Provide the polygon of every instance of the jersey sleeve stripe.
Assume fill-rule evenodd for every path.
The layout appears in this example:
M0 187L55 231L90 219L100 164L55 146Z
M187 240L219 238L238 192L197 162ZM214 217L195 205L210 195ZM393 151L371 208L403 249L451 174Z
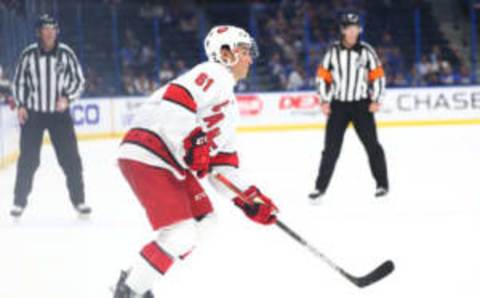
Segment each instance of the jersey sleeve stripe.
M163 96L163 99L177 104L185 108L194 113L196 113L197 109L197 105L194 100L191 94L187 89L180 85L176 84L169 84Z

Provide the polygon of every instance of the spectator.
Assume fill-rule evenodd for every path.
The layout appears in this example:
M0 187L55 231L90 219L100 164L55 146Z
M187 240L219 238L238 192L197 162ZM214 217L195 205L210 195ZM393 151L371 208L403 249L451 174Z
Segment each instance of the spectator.
M197 18L194 12L185 12L180 18L180 30L184 32L194 32L197 30L198 26Z
M408 82L406 78L403 74L402 72L397 72L394 74L393 81L394 82L392 82L394 86L408 86Z
M126 69L123 74L122 79L123 87L122 94L131 96L133 95L137 95L134 83L134 80L131 69Z
M174 78L175 74L169 62L165 61L166 62L163 62L162 66L158 74L158 76L159 84L162 86L166 84L166 83Z
M296 64L293 69L290 73L288 77L287 88L287 90L291 91L295 91L300 90L305 87L305 81L304 76L303 69L300 65Z
M281 62L281 58L279 53L275 52L272 56L269 63L269 68L271 73L273 77L273 81L276 87L280 89L284 89L286 87L287 83L286 72L284 66Z
M124 42L124 47L121 49L120 54L122 62L122 65L124 68L134 66L136 65L138 56L139 56L141 49L141 45L137 38L136 38L135 34L132 29L127 28L125 31Z
M466 66L464 66L464 65L460 67L460 70L455 82L459 84L463 84L463 85L472 83L470 73Z
M182 74L189 70L188 69L184 60L182 59L178 59L175 65L175 71L177 76Z
M441 54L440 46L439 45L435 45L432 47L432 51L430 54L430 63L435 66L439 66L440 62L441 60L442 62L443 58ZM440 69L435 67L434 66L433 71L436 72Z
M450 65L447 61L443 61L441 65L441 70L439 76L439 80L441 84L448 85L454 84L455 80L454 75L452 69Z
M423 55L421 60L417 65L417 71L420 77L423 78L427 77L431 72L431 66L428 60L427 56Z
M139 53L138 62L139 68L144 71L150 72L152 70L152 66L155 58L155 54L151 46L144 44L146 45L142 45Z
M133 83L135 90L135 94L147 96L154 92L156 88L156 86L152 80L148 77L146 72L142 71L141 71L139 77L135 78Z
M437 73L433 72L430 72L426 77L427 84L431 86L436 86L440 84L440 82Z
M103 87L105 85L103 82L102 78L101 78L93 67L89 67L86 71L85 77L86 77L85 91L84 93L86 97L92 97L105 95L106 91Z
M417 71L417 67L415 65L411 67L410 72L405 75L407 76L405 76L409 86L424 86L425 84L424 80L422 78L418 73Z
M440 48L438 45L434 45L430 54L422 56L422 64L427 65L426 69L426 73L423 75L428 75L432 73L439 74L441 70L441 64L444 59L442 57Z

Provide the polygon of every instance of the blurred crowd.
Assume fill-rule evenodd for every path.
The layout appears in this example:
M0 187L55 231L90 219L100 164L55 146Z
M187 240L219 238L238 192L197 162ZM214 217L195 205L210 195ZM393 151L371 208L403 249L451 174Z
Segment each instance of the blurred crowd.
M470 73L458 54L452 59L447 58L440 45L433 45L430 53L424 54L419 62L410 65L406 63L398 46L395 46L391 41L391 35L386 31L378 48L378 55L384 66L387 74L387 84L390 86L398 86L402 87L409 86L427 86L448 85L457 84L462 85L471 83L471 78ZM455 49L450 49L451 53L455 53Z
M83 61L86 83L85 96L131 95L147 95L170 80L181 74L203 59L201 39L210 26L228 22L245 27L253 33L259 45L261 56L256 62L250 78L237 86L238 91L259 91L302 90L315 88L316 69L329 45L340 37L337 15L346 11L357 11L363 16L362 22L371 25L365 28L364 38L375 47L386 72L388 86L427 86L471 83L470 70L457 49L446 43L424 43L420 61L416 61L413 52L408 49L405 40L399 39L395 23L387 25L379 22L377 2L394 6L395 2L386 0L371 2L364 0L284 0L270 1L250 0L246 13L234 13L238 8L222 13L229 16L224 21L221 14L209 15L209 5L200 7L197 0L165 1L105 0L101 1L85 0L118 12L120 20L118 27L119 43L116 55L112 55L111 50L103 49L108 59L113 57L110 70L100 65L93 59ZM93 52L101 52L103 45L93 42L87 46ZM12 7L17 7L16 0L0 0ZM438 26L433 23L426 23L421 26ZM154 20L158 21L158 28L154 29ZM413 32L407 32L403 34L413 36ZM75 36L63 36L74 40ZM411 40L408 46L413 47Z
M259 26L261 49L267 49L269 73L274 77L268 89L275 90L297 90L313 88L315 79L316 68L321 61L323 55L330 43L339 37L337 15L341 12L347 10L354 10L359 11L358 1L352 0L348 1L324 1L320 3L313 1L282 1L276 6L267 6L257 5L256 16Z
M157 67L155 59L155 53L153 47L147 44L141 44L137 38L133 30L128 27L125 31L125 42L120 52L122 71L122 92L126 95L144 95L149 94L159 86L163 85L178 75L188 70L185 60L179 57L172 59L164 59ZM173 54L168 55L173 57Z
M119 60L121 76L121 88L116 92L126 96L148 95L156 89L186 71L198 60L191 44L196 42L198 26L197 16L194 10L193 2L180 5L170 5L157 1L143 1L143 5L136 5L135 1L113 0L103 0L107 5L128 11L137 22L125 22L121 28L121 46L119 52ZM86 93L92 97L108 91L102 89L103 81L100 74L95 69L89 68L86 75L87 79ZM144 32L145 28L151 30L153 18L158 20L161 32L167 33L162 38L162 46L156 46L156 40ZM180 38L183 47L189 47L183 50L184 56L175 41L170 42L168 38Z
M317 66L321 61L323 54L331 43L340 37L338 25L338 20L334 17L344 11L352 10L365 13L364 1L346 0L333 0L320 3L313 1L283 1L273 10L260 5L257 11L257 16L263 25L260 29L260 35L262 48L270 49L269 54L268 70L272 75L271 90L297 90L314 88L315 72ZM424 54L418 63L405 59L400 46L394 42L392 35L388 30L384 30L378 40L369 40L375 47L386 72L388 86L427 86L461 84L471 84L470 72L457 50L447 45L429 45L430 53Z
M15 13L23 14L25 11L25 1L23 0L0 0L0 9L7 9L13 11L17 12Z

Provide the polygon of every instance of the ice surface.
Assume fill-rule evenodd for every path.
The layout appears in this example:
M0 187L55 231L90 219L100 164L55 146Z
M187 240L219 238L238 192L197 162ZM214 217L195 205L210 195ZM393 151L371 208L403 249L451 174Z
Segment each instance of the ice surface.
M219 219L218 227L207 241L196 250L190 259L178 266L155 287L155 294L161 298L219 297L240 298L280 297L313 298L385 297L480 298L478 283L480 242L479 238L480 216L479 179L480 126L393 128L379 130L380 138L386 151L391 183L391 193L386 201L373 198L375 184L369 170L366 154L353 130L348 130L342 152L328 193L321 206L309 206L306 196L313 186L323 142L324 131L310 131L282 133L252 133L239 135L241 164L251 180L276 201L281 209L281 218L322 251L351 272L360 275L366 273L386 259L392 258L398 267L392 276L367 289L357 289L274 227L261 227L251 223L224 198L211 194ZM115 157L118 141L81 142L80 147L84 165L87 200L95 210L90 221L79 221L69 202L63 176L50 146L43 148L40 168L37 172L29 206L20 222L15 224L7 214L11 205L15 171L14 166L0 173L0 298L96 298L111 297L108 289L117 279L119 270L128 266L140 247L153 236L141 209L116 166Z

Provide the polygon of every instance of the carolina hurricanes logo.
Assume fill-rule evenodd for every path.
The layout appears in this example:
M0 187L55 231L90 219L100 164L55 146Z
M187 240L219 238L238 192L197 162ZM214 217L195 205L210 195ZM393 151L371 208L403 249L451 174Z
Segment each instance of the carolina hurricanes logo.
M217 29L217 33L220 34L226 32L229 28L227 26L223 26Z

